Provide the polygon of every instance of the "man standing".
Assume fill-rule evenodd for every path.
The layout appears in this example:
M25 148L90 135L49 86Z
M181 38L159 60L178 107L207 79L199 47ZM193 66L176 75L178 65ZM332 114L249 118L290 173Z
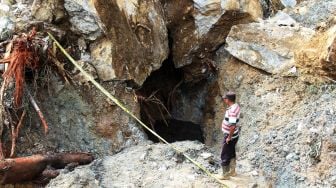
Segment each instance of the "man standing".
M223 97L224 102L228 107L226 110L224 118L222 124L222 131L224 135L223 145L221 155L221 164L223 172L222 176L218 179L220 179L224 180L229 179L230 176L235 176L236 174L235 170L236 164L236 154L235 147L238 140L240 128L238 125L240 114L240 106L235 102L236 100L236 95L235 93L230 91L224 96Z

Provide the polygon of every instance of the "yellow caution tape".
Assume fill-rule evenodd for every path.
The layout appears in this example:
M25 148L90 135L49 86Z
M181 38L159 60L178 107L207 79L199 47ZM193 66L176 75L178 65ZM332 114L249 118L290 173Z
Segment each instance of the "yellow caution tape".
M192 159L191 157L184 153L179 149L169 143L159 135L151 129L137 117L131 112L117 99L113 96L102 86L89 74L80 66L78 64L66 51L59 43L54 37L51 33L48 32L49 37L53 40L56 45L61 51L73 64L76 68L80 70L85 77L95 85L98 89L123 110L133 118L142 126L146 129L163 142L172 148L179 153L180 153L195 165L204 172L211 177L212 177L217 180L220 184L224 185L224 187L227 187L224 183L213 174L210 172L204 167L199 163Z

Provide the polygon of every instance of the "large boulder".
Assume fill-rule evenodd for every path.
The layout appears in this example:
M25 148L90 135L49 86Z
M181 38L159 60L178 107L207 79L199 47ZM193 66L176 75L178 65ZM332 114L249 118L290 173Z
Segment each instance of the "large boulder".
M93 64L97 67L98 74L105 81L113 79L124 80L133 80L136 84L141 85L151 72L160 68L162 63L168 57L168 39L167 30L163 16L163 9L160 2L152 0L150 1L130 1L114 0L110 1L106 0L85 1L69 0L65 0L65 7L69 14L73 31L87 36L87 39L95 40L104 35L106 36L94 42L91 46Z
M336 25L324 32L317 34L309 43L305 44L300 52L296 55L298 60L297 63L300 68L301 72L307 76L302 78L309 82L324 81L326 80L335 82L336 78Z
M238 25L233 27L227 39L227 44L226 49L235 57L252 66L273 74L288 75L298 74L296 67L300 67L300 71L303 75L326 76L335 78L335 71L336 67L334 59L335 23L336 2L332 1L315 1L311 0L302 2L293 8L284 9L284 12L280 12L271 19L262 21L258 23L254 23Z
M244 24L233 26L230 33L227 38L227 45L226 49L235 57L252 66L263 70L269 73L276 74L287 75L292 73L296 73L295 68L295 54L301 50L304 44L309 42L315 34L314 30L308 28L302 27L293 20L290 16L280 11L276 16L271 19L262 21L257 23Z
M168 25L172 40L172 47L173 59L176 67L182 67L200 59L204 59L217 49L221 45L225 42L225 39L232 26L241 23L247 23L262 17L262 8L260 2L257 0L248 1L216 0L207 1L203 0L185 1L174 0L172 1L164 1L164 6L166 10Z

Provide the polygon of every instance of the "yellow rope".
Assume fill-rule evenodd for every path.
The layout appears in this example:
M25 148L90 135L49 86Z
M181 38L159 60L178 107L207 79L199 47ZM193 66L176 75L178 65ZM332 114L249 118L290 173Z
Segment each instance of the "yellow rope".
M77 68L81 71L83 75L89 79L98 89L123 110L133 118L141 125L155 136L161 140L163 142L175 150L179 153L180 153L199 168L199 169L203 170L206 174L215 179L221 184L225 187L227 187L226 185L213 174L200 164L191 158L191 157L184 153L179 149L169 143L159 135L148 127L148 126L139 119L131 112L117 99L113 96L102 86L97 82L95 81L93 77L84 70L77 63L65 50L54 37L53 35L48 32L49 37L53 40L56 45L61 51L74 65Z

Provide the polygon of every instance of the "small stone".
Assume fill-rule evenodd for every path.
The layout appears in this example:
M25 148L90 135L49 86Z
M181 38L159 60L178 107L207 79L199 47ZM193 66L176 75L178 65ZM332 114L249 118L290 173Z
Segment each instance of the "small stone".
M201 155L203 158L204 159L208 159L213 156L211 153L204 152L206 153L202 153Z
M157 170L161 171L164 171L168 169L167 166L164 165L162 166Z
M254 182L255 183L252 183L247 187L252 188L257 188L258 186L258 184Z
M0 17L7 16L9 15L10 7L7 5L3 3L0 3L0 16L2 16Z
M260 135L254 134L250 142L248 143L253 144L258 140L259 136Z
M301 158L299 156L295 154L294 156L294 160L299 160Z
M288 145L286 145L283 147L283 151L287 153L287 151L288 153L290 149Z
M293 8L297 3L297 1L295 0L281 0L281 2L286 8L289 7Z
M302 176L298 178L298 181L303 181L307 178L303 176Z
M91 48L92 63L96 70L99 77L102 81L109 81L115 79L116 77L115 71L112 65L112 43L109 39L103 38L103 39L96 41L91 45L90 50Z
M254 176L258 176L260 174L255 170L251 172L251 175Z
M336 176L332 176L330 179L330 180L332 184L336 184Z

